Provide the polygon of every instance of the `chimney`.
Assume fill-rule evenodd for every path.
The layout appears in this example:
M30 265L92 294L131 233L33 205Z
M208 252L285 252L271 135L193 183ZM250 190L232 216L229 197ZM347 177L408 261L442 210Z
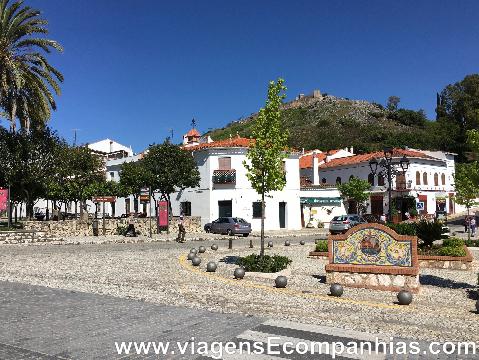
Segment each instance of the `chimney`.
M353 146L351 146L350 151L350 153L354 155L354 150Z
M312 155L313 157L312 163L313 179L313 185L319 185L319 168L318 157L317 159L318 152L315 150Z
M109 152L112 153L113 151L113 141L110 140L109 145Z

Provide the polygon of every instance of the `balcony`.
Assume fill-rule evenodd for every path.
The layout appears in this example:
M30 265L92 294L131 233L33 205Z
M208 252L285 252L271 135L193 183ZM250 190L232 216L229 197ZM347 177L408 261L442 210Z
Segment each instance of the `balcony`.
M214 170L212 180L213 184L235 184L236 182L236 171L235 169L232 169L228 170Z

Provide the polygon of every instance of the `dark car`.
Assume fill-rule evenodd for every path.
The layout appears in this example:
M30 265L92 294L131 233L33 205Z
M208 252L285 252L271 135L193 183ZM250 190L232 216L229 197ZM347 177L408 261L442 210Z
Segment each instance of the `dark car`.
M366 221L360 216L356 214L350 214L346 215L335 216L330 223L330 227L329 230L331 234L344 233L348 231L351 228L359 224L366 223Z
M209 232L213 233L233 235L242 235L246 238L251 232L251 224L241 218L237 217L221 217L216 220L210 223L208 223L204 226L204 230L209 233Z

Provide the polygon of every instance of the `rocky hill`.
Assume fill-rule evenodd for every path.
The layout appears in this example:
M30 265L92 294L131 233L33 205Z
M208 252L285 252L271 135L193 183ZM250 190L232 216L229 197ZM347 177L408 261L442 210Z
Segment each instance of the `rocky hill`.
M436 136L436 123L427 120L423 112L404 109L390 111L378 104L360 100L351 100L328 95L322 95L316 90L313 95L300 96L293 101L284 104L282 112L284 126L290 132L289 141L291 146L298 149L304 148L309 149L317 148L325 150L354 146L357 151L368 151L381 149L385 146L406 146L425 149L433 149L440 148L441 139ZM238 134L247 137L251 136L251 128L257 116L257 112L248 117L228 124L223 128L213 130L208 133L215 140L227 138Z

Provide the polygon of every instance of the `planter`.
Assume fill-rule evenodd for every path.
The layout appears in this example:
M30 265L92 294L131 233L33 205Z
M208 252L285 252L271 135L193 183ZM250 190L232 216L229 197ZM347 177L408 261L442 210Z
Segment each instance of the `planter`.
M442 256L418 255L419 266L425 268L451 269L452 270L471 270L472 266L473 256L470 250L465 245L466 256L462 257Z

